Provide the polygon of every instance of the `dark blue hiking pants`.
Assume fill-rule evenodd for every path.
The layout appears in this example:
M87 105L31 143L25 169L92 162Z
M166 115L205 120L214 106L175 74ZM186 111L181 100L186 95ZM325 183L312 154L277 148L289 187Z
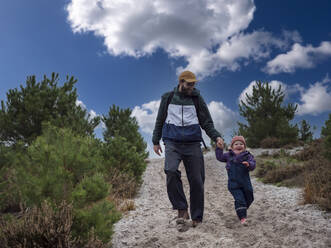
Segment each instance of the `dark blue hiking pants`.
M184 210L188 209L188 206L181 179L181 172L178 170L180 162L183 161L187 176L190 188L190 211L192 220L198 220L202 221L204 208L204 186L205 174L204 161L202 152L200 142L188 143L178 143L166 140L165 141L165 165L164 169L166 176L167 191L170 202L175 210Z
M231 162L228 172L228 188L230 192L233 196L235 201L234 202L236 212L239 219L246 218L247 216L247 210L254 200L252 184L251 183L248 170L244 164Z

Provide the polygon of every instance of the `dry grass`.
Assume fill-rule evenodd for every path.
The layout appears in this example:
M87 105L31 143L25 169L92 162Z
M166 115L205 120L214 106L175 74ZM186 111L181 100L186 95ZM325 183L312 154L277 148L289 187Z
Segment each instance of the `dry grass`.
M133 178L126 175L115 169L113 169L111 173L111 177L108 179L112 186L110 194L107 199L113 203L114 203L116 209L121 212L124 213L135 209L134 203L133 199L137 192L139 188L140 184L136 182Z
M269 156L266 154L257 158L257 168L254 174L256 176L266 183L272 183L278 185L292 187L292 186L299 187L303 187L304 193L304 203L318 204L319 206L328 211L331 211L331 162L323 157L323 141L320 139L312 142L311 144L295 155L291 156L282 151L280 153Z
M314 160L310 160L307 164L308 169L306 170L305 174L304 197L304 202L307 203L317 204L327 211L331 211L331 162L323 158L317 158Z
M261 179L265 183L272 183L281 186L289 186L287 187L302 186L304 181L302 180L303 176L304 167L302 163L297 163L289 162L289 160L282 158L273 158L272 156L268 158L257 158L257 167L256 171L254 175Z
M52 206L45 201L40 208L35 207L22 213L19 219L14 217L4 216L0 217L0 239L1 247L8 248L35 248L48 247L71 248L75 248L82 247L87 248L94 247L101 248L106 246L92 234L91 234L87 243L85 244L78 239L72 236L71 229L73 222L73 209L71 204L64 202L59 206L57 210L53 210Z

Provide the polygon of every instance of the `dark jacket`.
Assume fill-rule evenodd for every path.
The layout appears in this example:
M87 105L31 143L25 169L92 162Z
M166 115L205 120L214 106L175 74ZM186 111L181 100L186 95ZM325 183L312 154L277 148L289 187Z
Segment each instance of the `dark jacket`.
M194 89L191 96L179 92L178 87L174 88L174 94L167 110L167 101L171 93L170 91L161 96L161 101L157 116L152 140L154 145L158 145L161 138L164 140L171 140L177 142L200 142L202 139L201 128L204 129L206 133L212 140L216 141L216 138L221 136L215 128L207 106L202 97L197 89ZM198 108L196 111L192 97L198 97Z
M228 175L228 188L229 190L242 188L248 191L253 191L249 175L249 171L254 170L256 166L256 162L252 154L247 151L245 151L237 155L231 150L227 153L223 153L223 150L217 147L215 151L217 160L222 162L226 162L226 167ZM246 161L249 163L249 167L246 167L242 162Z

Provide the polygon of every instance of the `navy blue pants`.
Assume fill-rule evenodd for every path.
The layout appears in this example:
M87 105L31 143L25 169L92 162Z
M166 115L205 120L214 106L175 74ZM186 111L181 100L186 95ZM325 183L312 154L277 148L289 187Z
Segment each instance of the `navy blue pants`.
M181 178L181 172L178 170L180 162L183 161L187 176L190 188L190 212L192 220L197 220L202 221L204 208L204 186L205 174L204 161L200 142L188 143L178 143L165 140L165 165L164 170L166 174L167 193L174 210L184 210L188 209L188 204L183 189Z
M247 216L247 210L254 200L252 184L251 183L248 170L243 164L231 162L230 167L228 171L228 188L230 192L234 198L234 203L236 212L239 219L246 218Z
M254 199L253 195L253 191L249 191L242 188L238 188L240 189L231 189L230 192L233 196L235 201L234 202L236 212L239 219L246 218L247 216L247 210L253 201Z

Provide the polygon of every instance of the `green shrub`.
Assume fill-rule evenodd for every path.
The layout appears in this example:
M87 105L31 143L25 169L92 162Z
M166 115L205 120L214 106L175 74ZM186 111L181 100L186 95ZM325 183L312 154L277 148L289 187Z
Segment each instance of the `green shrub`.
M28 148L26 153L18 154L13 163L17 172L16 179L15 179L20 191L21 201L28 206L39 205L45 198L58 203L64 199L70 201L72 189L82 180L84 176L92 176L97 172L102 170L102 155L97 151L98 147L95 141L89 137L82 137L74 135L71 130L65 129L59 129L49 126L45 130L43 135L37 138Z
M283 149L281 149L277 152L273 153L272 156L274 158L281 158L288 157L289 155L289 154L286 150L282 148Z
M104 200L94 204L90 207L75 210L73 228L73 235L81 238L84 240L88 240L89 236L93 232L100 239L105 243L109 241L113 232L113 224L119 220L121 216L119 212L115 209L114 205L107 201L108 200Z
M331 161L331 114L329 114L329 119L325 121L325 126L322 127L321 136L322 136L324 140L323 142L324 150L323 154L327 159Z
M123 172L135 178L136 181L139 182L141 181L141 177L146 168L145 155L144 153L138 153L134 147L123 137L119 136L115 136L110 140L108 144L104 144L103 151L104 156L106 163L108 173L112 173L112 168L116 168L121 172Z
M19 209L25 209L33 207L40 207L43 201L46 200L55 208L64 200L73 204L73 221L72 230L74 238L81 239L82 244L89 244L92 236L105 242L111 238L112 230L112 226L119 218L119 213L114 209L113 205L104 199L109 195L111 186L106 180L111 175L101 173L107 172L102 154L100 150L100 143L96 140L90 137L77 136L70 129L59 129L51 126L47 126L44 131L43 135L39 137L24 151L18 152L12 160L9 167L2 168L0 171L1 180L0 184L1 196L10 188L10 193L15 193L10 199L10 194L6 195L5 199L1 198L1 209L6 210L15 206L24 206ZM34 233L29 239L39 239Z
M110 186L105 180L102 174L98 173L92 176L86 177L78 184L77 184L72 193L72 198L75 205L75 206L79 207L83 207L90 203L103 199L109 194L109 190Z
M263 182L268 183L276 183L281 182L287 179L295 177L303 173L304 168L302 165L298 165L292 164L290 165L278 165L274 167L265 174L263 178Z
M258 160L256 168L255 173L256 176L261 178L265 176L266 175L268 171L272 170L276 165L274 162L269 160L263 161Z
M281 185L292 186L303 186L303 174L305 167L303 164L288 156L284 154L281 150L276 158L270 157L268 160L264 159L257 159L257 166L254 175L261 179L262 182L275 184L279 186Z

